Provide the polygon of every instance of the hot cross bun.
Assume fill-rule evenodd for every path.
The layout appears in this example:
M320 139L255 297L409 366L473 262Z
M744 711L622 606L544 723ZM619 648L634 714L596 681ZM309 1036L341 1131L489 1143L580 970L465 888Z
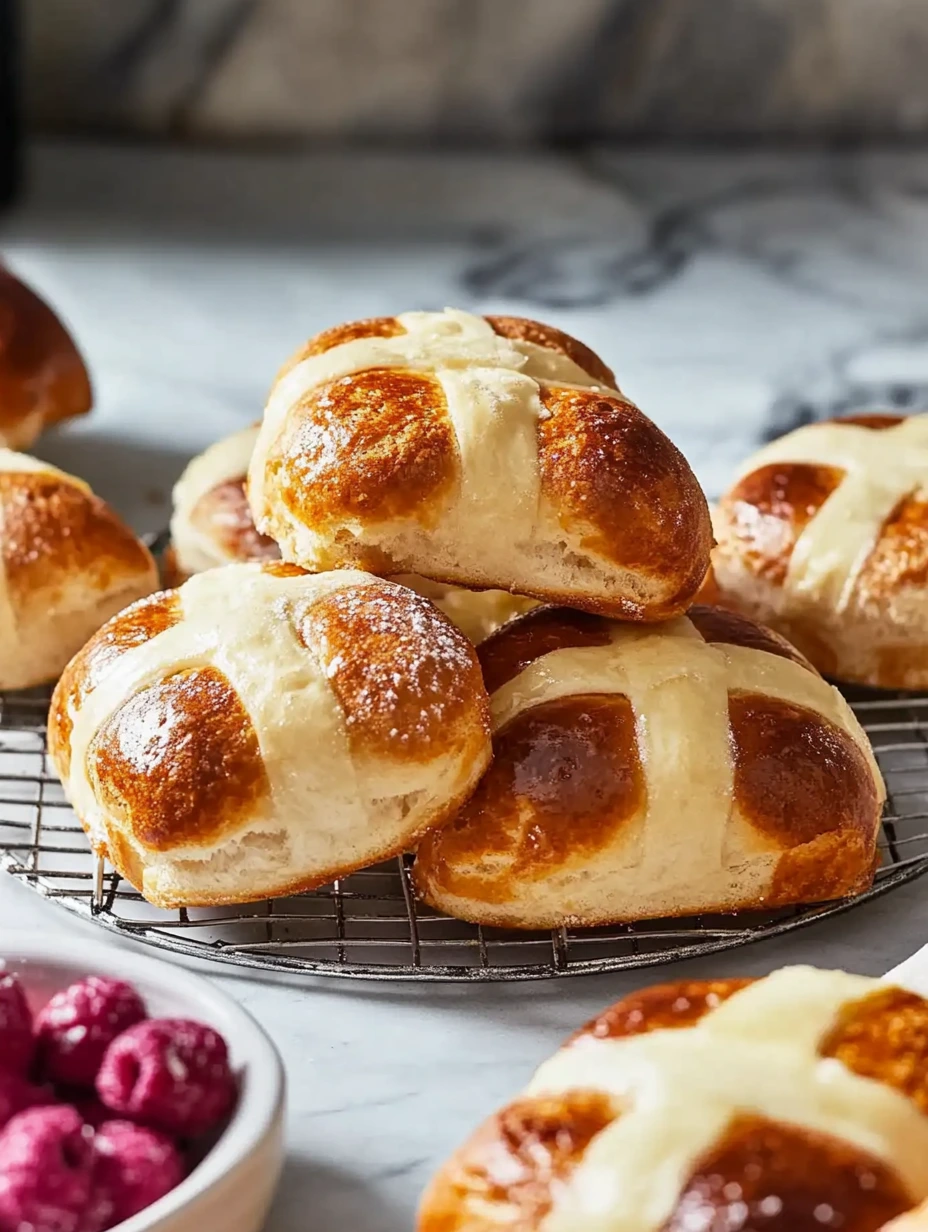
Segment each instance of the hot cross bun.
M494 760L473 796L450 825L423 839L413 875L421 898L450 915L483 924L519 928L596 925L633 919L772 907L837 898L865 889L873 878L884 785L866 737L845 700L784 639L744 617L712 607L693 607L686 616L658 626L631 625L574 610L540 607L503 628L478 648L494 719Z
M421 1203L417 1232L722 1232L878 1232L928 1196L928 1003L917 995L858 975L791 967L759 980L682 981L627 996L587 1026L539 1069L520 1097L488 1121L440 1170ZM926 1225L902 1220L892 1232L915 1232Z
M249 475L249 494L258 530L279 542L284 558L308 568L361 567L383 575L412 572L442 583L505 590L633 620L658 620L683 612L705 575L712 538L708 510L697 480L679 451L617 388L612 372L588 348L556 329L516 317L482 317L450 309L353 322L313 338L282 371L270 395Z
M718 543L712 562L721 600L782 632L827 676L878 687L912 689L928 688L928 637L925 632L928 609L928 414L907 416L865 415L805 426L773 442L747 460L736 483L722 500L714 518Z
M54 690L49 720L49 753L92 844L155 905L170 907L244 902L307 889L408 849L426 829L445 821L469 794L490 758L488 704L475 653L467 639L430 603L404 587L351 570L313 576L287 563L224 565L134 605L106 625L71 662Z

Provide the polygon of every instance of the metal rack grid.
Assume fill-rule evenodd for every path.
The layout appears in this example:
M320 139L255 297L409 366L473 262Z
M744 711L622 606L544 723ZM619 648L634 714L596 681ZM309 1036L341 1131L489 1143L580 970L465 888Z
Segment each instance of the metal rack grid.
M147 904L133 887L94 858L47 760L45 722L49 692L40 690L0 696L0 867L37 893L115 932L178 954L251 968L305 974L415 980L520 980L644 967L723 950L796 929L869 900L928 871L928 696L857 694L850 701L871 738L890 791L880 839L882 864L873 887L862 895L839 902L760 913L654 921L595 929L524 933L477 927L444 917L414 902L407 858L367 869L306 894L240 907L161 911Z

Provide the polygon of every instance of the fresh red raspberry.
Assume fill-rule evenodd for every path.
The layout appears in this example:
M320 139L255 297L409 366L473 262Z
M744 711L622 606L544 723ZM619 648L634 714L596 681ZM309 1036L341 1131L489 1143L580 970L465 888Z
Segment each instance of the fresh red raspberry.
M0 978L0 1068L24 1075L30 1069L34 1048L32 1017L20 982L14 974L2 974Z
M92 1196L81 1232L103 1232L148 1207L179 1184L185 1172L183 1160L174 1143L166 1135L125 1121L112 1120L105 1123L97 1130L93 1142Z
M104 1104L119 1115L181 1137L194 1137L216 1126L227 1115L235 1100L236 1090L225 1041L216 1031L200 1023L179 1018L143 1021L124 1032L109 1046L97 1076L97 1093Z
M36 1036L39 1062L42 1073L53 1081L71 1086L92 1088L107 1046L123 1031L146 1018L145 1006L135 989L127 983L102 977L92 976L73 984L54 995L36 1017Z
M81 1232L91 1199L92 1155L91 1134L74 1108L55 1106L29 1109L14 1116L0 1133L0 1232Z
M0 1069L0 1129L6 1125L14 1116L28 1108L40 1105L48 1105L54 1103L54 1096L33 1086L19 1075Z

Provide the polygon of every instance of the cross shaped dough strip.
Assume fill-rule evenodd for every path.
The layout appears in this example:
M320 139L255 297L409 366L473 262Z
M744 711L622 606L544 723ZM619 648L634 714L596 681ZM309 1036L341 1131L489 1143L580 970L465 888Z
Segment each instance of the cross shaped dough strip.
M291 409L314 388L374 368L404 368L434 376L442 388L457 444L461 475L455 519L488 536L488 551L504 525L509 540L529 540L538 518L540 490L536 428L543 413L538 387L549 384L587 389L603 388L568 357L532 342L499 337L484 318L449 308L444 313L410 312L396 317L407 332L388 337L358 337L301 361L280 379L270 397L252 464L252 475L262 475L270 452Z
M647 779L647 810L619 867L635 868L636 883L645 884L659 872L665 888L669 871L676 871L682 888L692 889L717 872L731 846L730 822L733 792L733 767L729 733L729 693L742 691L766 696L807 708L849 735L865 757L880 789L883 780L867 739L843 696L817 674L788 658L744 646L706 642L689 619L681 618L658 627L612 624L610 645L555 650L540 656L492 695L491 709L495 731L524 711L561 697L591 693L615 693L627 696L635 713L642 766ZM685 860L674 862L667 854L680 847L681 835L686 837Z
M852 424L820 423L805 426L763 448L746 462L738 478L743 478L761 468L776 463L810 464L844 469L845 476L798 535L783 585L787 591L812 599L837 612L845 610L852 599L857 578L879 538L883 526L902 499L923 490L928 482L928 415L914 415L892 427L876 430Z
M580 1162L556 1192L553 1207L540 1225L542 1232L658 1232L673 1213L681 1191L700 1158L706 1155L739 1113L751 1113L842 1139L885 1161L896 1170L916 1201L928 1196L928 1122L913 1102L889 1085L857 1075L836 1060L819 1056L818 1049L843 1007L875 991L876 981L857 976L800 967L783 969L744 988L691 1026L620 1038L581 1041L562 1049L540 1068L526 1090L528 1096L586 1090L609 1092L624 1111L594 1138Z
M372 584L377 579L350 571L314 579L304 576L289 578L245 568L232 570L216 570L195 576L182 588L183 619L157 636L119 655L117 670L109 670L75 715L71 738L71 769L68 793L78 815L91 828L100 808L85 769L91 740L124 701L146 686L185 669L213 666L225 676L241 700L257 736L270 785L270 797L266 804L266 825L276 827L275 816L293 810L299 815L307 791L328 792L347 800L356 795L357 774L340 709L323 670L299 640L294 623L286 619L289 600L305 602L312 582L318 598L344 587ZM300 693L301 723L281 722L281 699L292 689ZM267 613L274 619L273 670L269 670ZM307 757L303 743L308 723L315 731L313 757ZM299 764L300 776L287 771ZM258 818L248 820L251 828L261 823ZM175 848L173 858L184 853Z

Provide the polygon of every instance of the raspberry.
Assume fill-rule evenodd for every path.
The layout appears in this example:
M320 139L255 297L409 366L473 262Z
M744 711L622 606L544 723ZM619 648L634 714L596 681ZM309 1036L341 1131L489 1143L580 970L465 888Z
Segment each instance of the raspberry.
M13 1117L0 1134L0 1232L20 1232L27 1227L32 1232L81 1232L91 1196L92 1153L91 1136L75 1109L64 1107L42 1107L24 1111Z
M36 1032L39 1063L43 1074L54 1081L76 1087L93 1087L104 1054L111 1041L129 1027L145 1019L146 1011L141 998L128 983L92 975L55 994L36 1018Z
M47 1097L46 1093L34 1087L19 1075L0 1069L0 1130L17 1114L28 1108L41 1104L50 1104L54 1102L54 1096Z
M182 1019L146 1020L128 1029L109 1046L97 1077L97 1092L102 1102L119 1115L181 1137L196 1136L214 1127L227 1115L235 1100L235 1081L229 1065L227 1046L219 1034L204 1024Z
M32 1030L32 1018L23 989L16 976L11 974L5 974L0 977L0 1068L24 1075L29 1069L32 1060L34 1045Z
M116 1225L149 1206L180 1183L184 1175L183 1160L174 1143L165 1135L125 1121L111 1120L100 1126L94 1138L93 1149L92 1197L81 1232L101 1232Z

